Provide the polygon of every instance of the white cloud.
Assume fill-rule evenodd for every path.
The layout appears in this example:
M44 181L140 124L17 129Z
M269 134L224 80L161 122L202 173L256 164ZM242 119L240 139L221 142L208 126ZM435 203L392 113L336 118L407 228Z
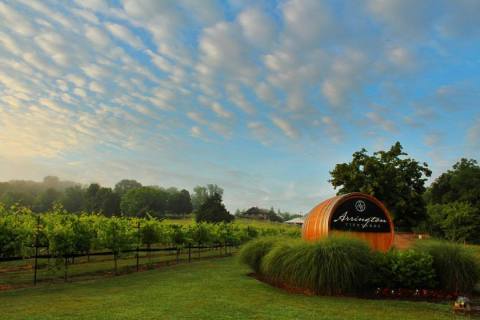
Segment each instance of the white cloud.
M35 29L31 22L24 16L14 9L8 5L0 1L0 15L4 18L5 26L9 26L11 30L23 36L31 36L35 34Z
M108 36L105 32L98 28L89 26L90 27L86 27L85 34L88 39L95 45L101 48L107 47L109 45L110 41L109 37Z
M215 102L211 105L211 109L220 117L229 119L232 118L232 113L229 112L225 110L225 108L217 102Z
M251 63L249 56L248 46L242 42L242 38L238 36L241 32L235 24L221 22L211 27L204 29L199 41L199 47L201 54L201 63L197 66L197 70L205 76L212 77L217 72L223 72L229 74L237 79L245 81L251 80L257 74L256 69Z
M197 126L193 126L190 130L190 131L191 136L198 138L202 137L203 136L201 128Z
M272 45L275 40L275 27L274 23L271 18L259 9L260 8L249 8L239 14L238 19L240 25L241 25L243 33L246 39L256 46L261 48L268 49Z
M370 112L366 113L366 117L374 124L380 127L384 130L390 132L394 132L398 129L397 128L394 122L390 120L383 117L380 113L376 111L377 112Z
M125 27L121 25L112 23L107 23L106 26L109 31L116 37L120 40L125 42L129 44L131 46L135 48L139 49L143 47L142 41Z
M322 125L320 126L324 127L325 131L330 138L334 143L339 143L342 141L343 137L343 133L341 128L339 124L335 122L335 121L332 117L328 116L324 116L321 118L321 122L317 125Z
M248 122L247 127L250 131L253 136L264 145L269 145L271 142L271 133L270 133L268 128L261 122Z
M410 70L414 68L415 66L415 58L406 48L398 47L394 47L396 48L391 48L387 53L388 59L401 70Z
M334 38L338 32L337 27L341 24L337 24L333 17L332 12L325 2L313 0L289 0L282 5L282 12L284 17L286 32L289 34L299 42L306 46L314 46L321 41L328 41Z
M274 116L273 118L272 116L272 121L286 136L290 138L295 139L299 138L299 134L292 124L285 120Z
M104 94L106 91L104 87L104 86L97 82L93 81L89 84L89 89L92 91L100 94Z

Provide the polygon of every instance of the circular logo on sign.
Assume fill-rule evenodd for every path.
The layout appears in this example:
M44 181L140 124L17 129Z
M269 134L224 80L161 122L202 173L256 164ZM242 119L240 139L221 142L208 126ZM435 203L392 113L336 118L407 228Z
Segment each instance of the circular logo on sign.
M366 205L364 201L362 200L357 200L355 203L355 209L359 212L364 212L366 209Z

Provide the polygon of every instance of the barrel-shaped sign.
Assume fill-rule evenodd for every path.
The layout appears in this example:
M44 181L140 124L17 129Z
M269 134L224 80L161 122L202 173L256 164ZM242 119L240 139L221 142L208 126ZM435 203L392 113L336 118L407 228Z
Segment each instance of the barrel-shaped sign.
M342 234L359 238L364 240L374 249L382 251L386 251L391 247L394 237L394 231L393 224L388 211L382 203L374 197L363 193L352 193L344 195L338 196L325 200L310 211L304 222L302 232L302 237L306 240L317 240L333 234Z

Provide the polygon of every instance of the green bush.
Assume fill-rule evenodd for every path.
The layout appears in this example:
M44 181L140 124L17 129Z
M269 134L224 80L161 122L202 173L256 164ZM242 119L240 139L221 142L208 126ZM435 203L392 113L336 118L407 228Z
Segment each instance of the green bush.
M434 288L436 284L436 275L433 266L433 258L429 253L416 250L410 250L400 251L392 250L384 254L380 253L376 254L372 285L377 287L398 288L419 289Z
M334 294L355 293L364 288L369 278L373 260L373 255L369 247L360 240L338 237L331 237L315 242L303 242L277 244L265 257L261 269L264 275L268 277L273 281L283 282L295 287L305 288L319 294Z
M261 237L248 242L240 249L239 254L239 260L243 263L249 266L254 272L259 273L260 271L260 266L263 258L270 250L274 245L280 241L280 238L270 237Z
M476 259L474 253L469 249L459 244L443 241L425 241L416 243L417 250L426 252L433 257L433 266L435 270L440 289L457 292L466 293L471 292L480 279L480 268L479 263Z

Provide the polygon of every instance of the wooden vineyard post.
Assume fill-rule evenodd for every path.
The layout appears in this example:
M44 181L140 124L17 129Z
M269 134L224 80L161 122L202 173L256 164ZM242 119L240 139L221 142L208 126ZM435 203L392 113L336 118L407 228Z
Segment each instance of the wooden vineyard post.
M34 269L34 277L33 282L34 286L36 286L37 280L38 260L38 237L40 222L40 217L38 214L37 219L37 226L35 238L35 250Z
M191 245L189 242L188 249L188 261L190 264L191 260Z
M68 256L69 255L65 254L64 259L64 281L67 282L68 276Z
M136 270L138 273L139 269L139 247L141 239L140 238L140 221L138 221L137 224L137 235L138 239L137 239L136 256Z
M117 275L118 275L118 271L117 260L118 256L117 254L117 250L116 245L117 247L116 229L116 225L114 223L113 225L112 231L113 239L113 243L114 243L113 247L114 267L114 274Z

